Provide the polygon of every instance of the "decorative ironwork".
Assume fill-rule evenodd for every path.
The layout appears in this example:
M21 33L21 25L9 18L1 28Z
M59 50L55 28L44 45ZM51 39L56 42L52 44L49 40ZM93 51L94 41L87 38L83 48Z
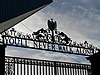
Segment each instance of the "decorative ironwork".
M91 66L89 65L83 64L71 63L67 62L51 61L45 60L31 59L27 58L13 57L5 56L5 64L7 64L5 68L5 75L90 75L90 71L88 70L91 70Z
M6 62L9 62L7 63L5 63L5 75L14 75L14 63L9 63L10 62L14 62L13 58L9 59L5 59Z
M91 44L90 44L86 41L83 43L79 43L72 41L72 39L68 37L65 33L61 32L56 29L57 25L56 20L54 23L52 19L51 22L49 19L48 21L48 27L49 27L48 29L44 29L42 28L37 31L32 33L33 34L24 34L21 32L17 32L13 27L12 29L5 32L1 34L2 36L2 42L7 45L14 46L29 48L41 50L51 51L58 52L67 53L81 55L87 55L85 56L93 55L93 54L98 52L100 49L99 49Z
M64 33L57 30L57 24L55 20L54 22L52 18L50 22L50 20L48 20L48 29L44 29L42 28L37 31L32 33L33 34L24 34L21 32L16 31L13 27L11 30L5 31L5 32L1 34L0 44L2 43L4 45L20 47L30 48L40 50L52 51L56 52L67 53L81 55L89 56L95 54L93 53L97 53L100 49L99 49L91 44L90 44L86 41L83 43L79 43L75 42ZM25 58L15 57L5 56L5 75L90 75L92 74L91 70L91 66L90 65L74 63L67 62L53 61L43 60L33 59Z

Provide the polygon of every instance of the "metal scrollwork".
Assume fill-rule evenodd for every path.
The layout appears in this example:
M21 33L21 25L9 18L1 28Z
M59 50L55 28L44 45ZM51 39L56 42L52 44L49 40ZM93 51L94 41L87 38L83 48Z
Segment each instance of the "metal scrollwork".
M57 28L57 24L55 20L54 22L52 18L51 20L48 20L48 29L40 28L42 29L36 30L38 31L31 33L33 34L26 33L28 34L25 34L21 32L16 31L14 28L10 29L11 30L6 31L3 33L1 35L4 40L1 39L2 42L4 42L4 44L16 45L19 46L17 45L21 46L25 46L30 47L30 45L31 44L32 44L31 47L36 48L48 49L51 50L51 49L53 50L58 49L60 51L66 51L71 53L75 52L73 53L78 53L83 54L90 55L99 51L99 49L91 44L90 44L86 41L85 41L82 43L77 43L76 41L72 41L72 39L67 35L63 32L58 31ZM57 47L56 44L57 46L58 44L58 48L54 48ZM48 45L51 44L53 45ZM27 43L31 43L29 44ZM50 47L51 46L53 47ZM76 50L73 50L74 49Z
M52 39L52 32L50 32L50 29L46 29L46 30L42 28L37 31L32 33L33 34L24 34L21 32L17 32L13 27L12 29L3 33L2 32L2 36L8 36L15 37L28 39L40 41L50 42L54 41ZM57 29L54 30L54 35L53 36L55 41L53 42L58 43L68 44L70 42L68 41L72 41L71 40L67 35L62 32L57 31Z
M6 63L5 66L5 75L14 75L14 63Z

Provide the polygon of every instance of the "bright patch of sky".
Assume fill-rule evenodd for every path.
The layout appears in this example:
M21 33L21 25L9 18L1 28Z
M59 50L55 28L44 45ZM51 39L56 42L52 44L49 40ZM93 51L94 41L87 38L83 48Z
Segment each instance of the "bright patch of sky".
M52 18L57 21L58 26L58 30L59 30L67 34L72 40L80 42L84 42L86 40L90 43L91 43L95 46L100 47L100 31L99 33L100 27L100 1L98 0L53 0L55 1L43 9L36 13L31 16L25 20L15 26L16 30L28 33L32 33L32 31L35 31L41 28L47 28L47 20ZM87 61L86 61L85 57L80 57L71 55L66 54L66 57L64 54L56 53L52 53L48 52L40 51L39 52L33 51L33 55L31 51L23 50L16 49L18 50L16 50L12 48L8 48L7 52L6 50L6 55L14 55L18 56L22 55L23 56L28 55L25 57L38 58L45 59L56 60L60 60L69 61L73 62L73 61L77 60L81 63L82 62L89 62ZM25 27L26 26L30 29L28 29ZM70 56L70 59L69 57ZM72 59L73 58L75 59Z

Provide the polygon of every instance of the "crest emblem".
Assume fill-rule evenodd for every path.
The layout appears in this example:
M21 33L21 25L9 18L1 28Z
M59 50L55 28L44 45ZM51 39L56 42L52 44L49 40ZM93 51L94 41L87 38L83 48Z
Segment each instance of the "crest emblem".
M48 20L48 28L52 31L56 29L57 28L57 24L55 20L54 22L52 18L51 20L52 21Z

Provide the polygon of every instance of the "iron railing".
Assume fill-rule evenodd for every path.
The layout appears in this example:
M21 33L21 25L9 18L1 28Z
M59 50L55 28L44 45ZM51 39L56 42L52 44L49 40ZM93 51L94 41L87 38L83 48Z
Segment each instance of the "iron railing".
M13 57L5 56L5 75L90 75L91 66L89 65L83 64L71 63L65 62L53 61L43 60L31 59L27 58Z

